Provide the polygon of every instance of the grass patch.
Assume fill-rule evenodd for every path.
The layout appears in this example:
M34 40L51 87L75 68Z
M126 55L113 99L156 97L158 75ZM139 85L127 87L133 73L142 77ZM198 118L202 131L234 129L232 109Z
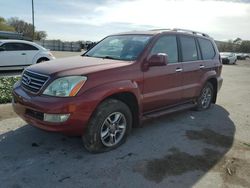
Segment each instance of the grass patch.
M20 76L14 76L12 77L0 77L0 104L7 103L11 102L12 98L12 89L14 84L19 80L20 80Z
M243 143L243 145L250 147L250 144L246 143Z

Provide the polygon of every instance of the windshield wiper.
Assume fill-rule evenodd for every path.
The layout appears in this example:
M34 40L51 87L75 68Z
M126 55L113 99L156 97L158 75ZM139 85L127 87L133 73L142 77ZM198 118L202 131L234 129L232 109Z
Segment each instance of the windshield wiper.
M83 54L82 56L91 57L87 54Z
M104 56L99 58L110 59L116 60L118 59L110 56Z

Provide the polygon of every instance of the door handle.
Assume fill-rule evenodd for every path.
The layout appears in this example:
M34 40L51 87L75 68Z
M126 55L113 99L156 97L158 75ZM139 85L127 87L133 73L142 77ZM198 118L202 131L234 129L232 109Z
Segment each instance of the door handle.
M206 67L204 65L200 65L199 68L202 69Z
M183 69L181 68L176 68L176 72L182 72Z
M26 55L26 53L21 53L21 55Z

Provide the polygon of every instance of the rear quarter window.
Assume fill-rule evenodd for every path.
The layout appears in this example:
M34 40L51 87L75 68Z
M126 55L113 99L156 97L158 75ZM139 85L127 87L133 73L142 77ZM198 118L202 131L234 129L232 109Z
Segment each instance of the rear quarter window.
M37 50L39 49L34 46L29 44L25 44L23 43L21 44L22 48L21 46L22 50L23 50L27 51L25 50L29 51L32 50L30 51Z
M198 40L200 47L203 59L206 60L213 59L214 55L215 57L215 52L214 47L211 41L206 39L198 38Z

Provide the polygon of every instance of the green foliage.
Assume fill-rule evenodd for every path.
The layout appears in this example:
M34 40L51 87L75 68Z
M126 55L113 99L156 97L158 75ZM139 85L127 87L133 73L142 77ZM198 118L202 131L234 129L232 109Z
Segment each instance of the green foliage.
M33 38L33 25L30 23L28 23L16 17L13 17L8 19L8 24L14 28L16 32L21 33L26 37ZM34 40L41 40L46 38L47 37L47 33L44 31L35 31L35 36Z
M3 17L0 17L0 31L9 31L21 33L26 37L32 39L33 35L33 26L32 24L19 19L20 18L14 17L10 18L6 21ZM44 31L36 31L35 29L35 33L34 40L42 40L46 39L47 35L48 34Z
M15 29L11 26L7 24L4 18L0 17L0 31L15 31Z
M245 53L250 53L250 41L242 41L242 42L239 47L239 51Z
M12 90L13 86L20 78L19 76L15 76L13 77L0 77L0 104L2 103L6 103L11 102L12 98Z

